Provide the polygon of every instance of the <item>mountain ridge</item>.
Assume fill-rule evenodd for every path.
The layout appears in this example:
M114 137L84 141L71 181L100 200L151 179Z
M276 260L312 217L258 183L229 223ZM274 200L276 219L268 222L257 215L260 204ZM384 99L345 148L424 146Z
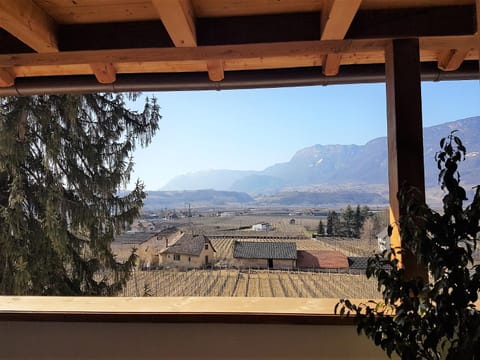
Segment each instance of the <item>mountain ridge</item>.
M387 137L380 137L371 140L362 145L317 144L303 148L294 153L290 160L286 162L274 164L260 171L214 170L182 175L171 180L162 190L179 190L198 190L207 188L211 189L244 192L252 195L271 194L296 188L328 184L386 184L388 180L387 143ZM424 128L424 151L426 186L432 187L437 185L437 176L438 172L434 158L436 152L439 148L438 144L441 138L446 136L453 130L459 130L459 134L468 152L465 162L460 167L463 184L474 185L479 181L477 174L480 174L480 115Z

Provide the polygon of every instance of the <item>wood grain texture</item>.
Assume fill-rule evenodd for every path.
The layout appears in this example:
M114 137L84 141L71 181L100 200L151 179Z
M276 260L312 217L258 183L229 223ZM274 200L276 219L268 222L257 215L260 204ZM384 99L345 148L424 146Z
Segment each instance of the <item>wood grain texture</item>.
M39 7L32 0L17 0L13 1L5 0L0 0L0 26L30 47L38 52L54 52L58 51L56 35L56 25L52 19Z
M151 0L172 40L176 47L192 47L197 46L195 22L195 17L190 0Z

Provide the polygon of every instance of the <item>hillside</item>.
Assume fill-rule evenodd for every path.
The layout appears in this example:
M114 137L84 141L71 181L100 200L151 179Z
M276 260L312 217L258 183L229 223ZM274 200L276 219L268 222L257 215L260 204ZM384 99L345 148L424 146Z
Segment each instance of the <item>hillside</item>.
M254 199L247 194L243 193L228 191L204 190L197 190L193 191L148 191L144 204L144 208L148 210L156 210L166 208L184 208L188 204L193 207L216 206L235 206L254 202Z
M288 162L275 164L259 172L247 171L215 170L189 174L178 177L169 182L165 189L195 189L210 188L218 190L227 190L246 192L252 194L271 194L288 188L304 186L315 186L321 184L386 184L388 175L387 150L387 141L386 136L369 141L364 145L314 145L297 151ZM436 186L438 173L434 159L435 153L438 149L439 140L454 130L459 130L458 134L462 139L468 151L466 160L461 167L462 181L466 184L472 185L479 182L477 174L480 174L480 117L477 116L430 127L424 129L424 139L426 183L427 187Z

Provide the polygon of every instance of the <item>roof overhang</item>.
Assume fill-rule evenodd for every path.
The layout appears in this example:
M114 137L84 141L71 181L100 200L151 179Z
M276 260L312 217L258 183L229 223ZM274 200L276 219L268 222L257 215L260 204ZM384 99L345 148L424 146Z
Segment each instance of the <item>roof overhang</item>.
M239 1L229 0L139 0L98 2L59 0L18 0L0 2L0 95L26 95L46 93L71 93L103 91L236 89L240 88L335 84L384 81L385 48L392 39L419 38L423 80L477 79L480 42L478 27L478 0L327 0Z

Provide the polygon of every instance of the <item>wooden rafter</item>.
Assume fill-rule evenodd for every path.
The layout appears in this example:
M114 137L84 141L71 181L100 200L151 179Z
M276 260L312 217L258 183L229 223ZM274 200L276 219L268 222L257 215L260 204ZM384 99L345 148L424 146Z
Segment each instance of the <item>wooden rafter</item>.
M440 53L438 59L438 68L444 71L452 71L456 70L460 67L468 53L469 53L470 49L451 49L449 50L445 50Z
M325 7L322 11L321 24L321 40L340 40L344 38L361 4L361 0L329 0L324 3ZM323 64L323 71L324 75L329 76L337 75L338 73L341 61L341 55L337 54L326 54Z
M12 70L7 68L8 69L0 69L0 87L9 87L13 85L14 85L15 77L15 75Z
M192 6L190 0L151 0L156 9L169 35L176 47L193 47L197 45L195 23L195 18Z
M224 79L224 66L223 61L219 60L213 60L207 62L207 67L209 79L212 81L220 81Z
M56 23L31 0L17 0L13 1L7 0L0 0L0 26L27 45L36 51L41 53L54 52L58 51L56 32Z
M112 83L116 81L116 70L113 64L109 63L92 63L94 64L90 64L90 66L95 75L99 83L107 84Z

